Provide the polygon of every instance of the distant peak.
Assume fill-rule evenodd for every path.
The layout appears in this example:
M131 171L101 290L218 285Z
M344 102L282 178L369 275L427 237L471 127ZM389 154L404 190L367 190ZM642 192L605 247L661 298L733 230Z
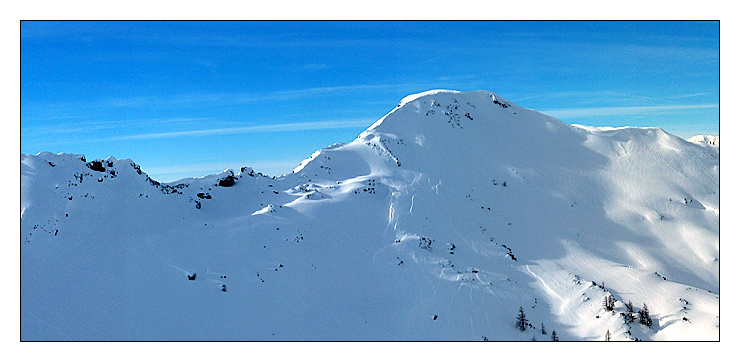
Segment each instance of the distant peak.
M695 136L691 137L687 140L690 142L697 143L702 143L715 146L719 146L719 136L707 135L697 135Z

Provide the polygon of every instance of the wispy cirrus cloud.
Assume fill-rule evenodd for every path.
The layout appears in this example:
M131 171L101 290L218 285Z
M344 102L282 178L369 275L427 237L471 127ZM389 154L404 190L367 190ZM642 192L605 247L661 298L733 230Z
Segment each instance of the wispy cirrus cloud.
M665 96L650 96L637 94L633 94L612 90L578 90L576 91L566 91L542 93L531 93L519 95L515 94L510 99L515 102L520 102L532 100L538 100L551 99L560 101L569 98L575 102L580 104L593 103L602 103L639 102L646 105L670 101L671 100L709 96L713 93L707 92L699 92L687 94L677 94Z
M28 142L34 142L46 147L87 143L96 143L122 141L133 141L170 139L219 136L245 134L293 132L348 129L352 128L363 129L368 127L374 123L375 119L349 119L345 120L335 120L308 122L300 122L232 127L220 127L160 132L156 131L108 137L100 137L100 133L91 133L85 128L73 128L61 130L58 134L64 136L51 139L44 136L40 129L22 130L23 136Z
M22 135L28 137L44 137L57 134L77 134L86 132L103 131L110 131L125 128L136 127L140 127L144 125L151 126L184 125L211 120L214 118L206 117L200 117L194 118L167 118L145 119L132 119L104 121L88 121L57 125L51 127L47 125L37 126L27 126L22 128Z
M558 118L579 118L588 117L611 116L639 115L642 114L660 114L690 110L719 108L719 104L697 104L693 105L672 105L650 106L604 107L576 108L568 108L544 110L539 112Z
M708 92L701 92L699 93L685 94L672 96L668 97L665 97L665 99L681 99L698 97L710 95L710 93Z
M350 93L355 93L397 90L402 93L430 87L430 83L394 83L390 84L370 84L335 86L302 88L289 90L257 93L245 92L221 93L203 93L183 94L168 96L143 96L107 99L93 104L87 103L81 106L92 108L111 109L109 108L157 107L166 108L208 104L234 105L270 101L284 101L302 98L329 96L337 96ZM65 104L44 105L45 109L57 105L56 113L64 107L71 108L79 105ZM313 65L319 67L321 65Z
M150 95L110 98L89 102L31 102L21 105L22 111L21 122L43 124L53 120L80 118L105 118L121 109L132 109L181 110L185 108L196 108L206 106L211 110L215 106L237 106L257 103L299 100L309 98L338 97L378 92L398 94L398 100L407 94L432 87L432 83L407 83L365 84L313 87L263 92L190 93L167 95Z
M169 138L177 138L226 135L257 133L293 132L319 130L369 127L373 122L373 120L367 119L352 119L354 120L303 122L234 127L228 127L205 129L164 132L157 132L118 136L107 138L95 139L95 141L147 140Z

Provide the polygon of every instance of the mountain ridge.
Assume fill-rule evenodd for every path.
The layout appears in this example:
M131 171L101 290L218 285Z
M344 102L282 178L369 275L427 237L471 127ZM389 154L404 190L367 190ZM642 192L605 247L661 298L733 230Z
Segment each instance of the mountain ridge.
M249 168L167 183L154 181L131 160L87 160L81 155L21 155L22 339L189 340L511 340L547 339L554 328L562 340L600 340L608 329L615 339L718 340L719 240L719 150L694 144L655 128L610 129L568 125L486 91L464 92L436 90L409 96L350 143L320 148L288 175L270 178ZM648 305L656 320L653 328L624 320L627 302ZM518 307L523 305L533 325L520 332L513 326ZM613 311L605 311L600 300L610 295L617 300ZM91 278L79 266L100 276ZM196 320L203 330L191 330ZM544 337L539 323L548 326Z

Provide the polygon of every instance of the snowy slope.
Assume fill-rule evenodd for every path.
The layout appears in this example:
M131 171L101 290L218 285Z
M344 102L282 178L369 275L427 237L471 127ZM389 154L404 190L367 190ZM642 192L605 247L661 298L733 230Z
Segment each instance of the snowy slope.
M290 174L272 179L249 168L165 184L150 179L133 161L112 159L87 162L82 155L40 153L21 156L21 331L23 340L532 340L550 340L553 329L561 340L602 340L608 329L613 340L719 340L719 149L693 144L655 128L597 128L567 125L551 117L518 106L488 91L460 92L438 90L409 96L350 144L336 144L315 152ZM626 303L631 301L637 311L647 304L654 324L625 323ZM514 328L520 306L532 326L523 331ZM614 298L614 311L606 311L601 303L608 294Z
M719 147L719 136L705 135L697 135L688 139L689 142L700 143L702 143L710 145Z

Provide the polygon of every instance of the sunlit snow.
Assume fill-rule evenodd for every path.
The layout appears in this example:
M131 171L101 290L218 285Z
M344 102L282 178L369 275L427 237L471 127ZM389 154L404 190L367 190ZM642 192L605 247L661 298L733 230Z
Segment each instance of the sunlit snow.
M560 340L603 340L608 329L612 340L719 340L719 146L706 137L692 143L655 128L599 128L568 125L548 116L518 106L490 92L432 91L410 96L351 143L337 144L317 151L290 174L271 178L249 168L159 184L129 159L86 160L82 155L44 153L21 156L21 339L26 340L536 340L550 340L554 329ZM631 301L637 311L648 305L653 327L625 322L626 304ZM523 332L514 327L520 306L531 324ZM608 294L616 300L610 312L601 303Z

